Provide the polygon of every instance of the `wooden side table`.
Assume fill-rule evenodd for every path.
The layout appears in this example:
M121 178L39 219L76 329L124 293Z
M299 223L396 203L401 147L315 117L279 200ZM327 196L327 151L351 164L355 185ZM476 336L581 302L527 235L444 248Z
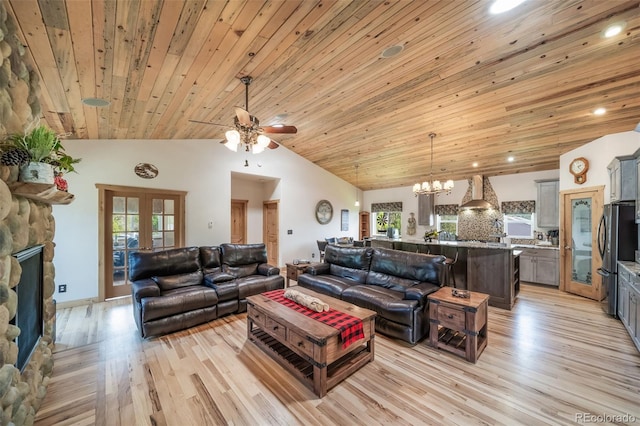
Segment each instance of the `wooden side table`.
M297 283L298 276L303 273L304 273L306 269L309 265L309 263L300 264L286 263L286 280L285 287L289 287L290 283L290 280L295 280Z
M488 335L488 305L489 295L477 292L470 292L470 298L453 297L451 288L445 287L428 296L430 325L429 343L432 347L446 350L464 358L470 362L476 363L478 358L487 345Z

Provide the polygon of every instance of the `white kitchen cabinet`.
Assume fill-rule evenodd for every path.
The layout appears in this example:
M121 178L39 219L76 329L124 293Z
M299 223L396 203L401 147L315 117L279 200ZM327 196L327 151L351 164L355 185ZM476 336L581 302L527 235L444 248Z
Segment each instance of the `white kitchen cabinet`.
M559 180L555 179L550 180L544 179L546 180L536 180L537 188L536 214L537 220L537 226L541 228L559 228Z
M609 192L610 202L631 201L635 200L637 191L636 160L632 154L628 156L621 156L615 157L607 167L609 178Z
M524 248L520 256L520 280L528 282L537 283L555 286L559 286L559 250L551 249L546 249Z

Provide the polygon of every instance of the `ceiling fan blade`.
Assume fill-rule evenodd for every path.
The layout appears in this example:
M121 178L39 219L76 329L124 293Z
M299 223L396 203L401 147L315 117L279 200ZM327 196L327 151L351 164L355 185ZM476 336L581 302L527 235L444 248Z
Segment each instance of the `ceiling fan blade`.
M211 122L195 120L189 119L188 121L193 123L211 125L223 127L230 127L227 125L225 125Z
M249 113L249 112L244 109L237 107L235 108L237 117L240 124L246 127L251 127L252 125L251 117Z
M273 134L296 134L298 129L294 126L266 126L262 127L262 133Z
M280 145L274 141L272 139L268 146L266 147L270 149L275 149L279 147Z

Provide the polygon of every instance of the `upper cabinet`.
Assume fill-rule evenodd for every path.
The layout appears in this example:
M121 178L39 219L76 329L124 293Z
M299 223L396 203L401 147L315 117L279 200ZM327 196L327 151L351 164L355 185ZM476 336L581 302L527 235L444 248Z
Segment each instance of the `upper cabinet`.
M623 156L615 157L613 161L609 164L607 168L609 176L609 194L611 203L623 201L632 201L636 199L637 192L636 161L634 156Z
M537 226L541 228L559 228L559 179L544 180L536 180L537 190L536 212L537 222Z

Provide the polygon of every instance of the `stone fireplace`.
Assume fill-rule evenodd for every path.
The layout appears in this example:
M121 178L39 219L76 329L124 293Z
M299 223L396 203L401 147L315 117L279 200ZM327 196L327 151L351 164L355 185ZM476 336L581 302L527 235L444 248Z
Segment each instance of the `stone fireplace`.
M16 166L9 167L0 165L0 405L0 424L28 425L34 423L35 415L43 400L53 367L52 348L55 340L54 267L53 263L55 223L52 214L51 201L32 197L17 189L18 171ZM25 49L16 32L11 16L7 13L4 2L0 1L0 109L0 140L12 133L21 133L40 118L41 110L38 98L39 92L38 77L24 58ZM29 344L36 347L21 356L26 363L22 371L17 367L19 350L18 345L20 330L16 316L19 304L17 288L22 276L22 268L17 253L41 246L41 266L42 284L40 300L36 300L22 312L23 317L31 315L33 309L42 309L41 336L32 337ZM30 330L38 334L40 330Z

